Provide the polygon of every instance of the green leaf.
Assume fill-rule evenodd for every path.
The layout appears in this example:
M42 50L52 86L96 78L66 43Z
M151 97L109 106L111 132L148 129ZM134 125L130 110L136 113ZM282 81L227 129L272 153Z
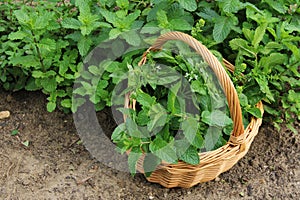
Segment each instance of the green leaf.
M176 149L176 152L180 160L181 160L187 163L192 164L194 165L199 164L200 160L199 155L199 153L196 147L190 145L190 144L186 139L182 139L180 140L175 140L175 144L174 145Z
M100 80L97 85L97 89L105 89L109 84L110 83L106 80Z
M94 65L92 65L88 67L89 72L90 72L95 75L100 75L98 76L102 75L103 71L101 68Z
M90 10L89 3L91 1L81 0L75 0L75 4L79 9L80 13L86 15L90 14Z
M144 110L141 110L138 114L136 121L137 121L138 125L143 126L145 126L149 123L150 119L148 115L149 110L142 109Z
M231 118L230 118L223 112L219 110L215 110L211 112L207 111L203 111L201 115L202 121L207 124L211 126L213 126L224 127L233 123Z
M15 135L19 134L19 131L16 129L11 131L11 136L15 136Z
M21 40L27 36L28 36L28 34L24 32L19 30L20 31L10 33L8 36L8 39L13 40Z
M197 2L194 0L179 0L179 4L185 9L188 11L191 11L192 12L196 10L197 8Z
M300 51L299 47L298 47L290 42L283 42L284 45L289 49L290 49L296 58L296 59L300 60Z
M175 30L182 30L180 31L192 30L192 25L187 22L186 20L182 19L173 19L171 20L170 20L169 24L170 24L172 29Z
M217 0L218 3L219 1L219 6L221 7L224 12L229 13L236 13L240 10L244 8L246 6L243 3L238 0Z
M244 54L245 55L246 55L250 57L254 57L254 58L256 57L256 53L254 51L253 47L249 47L248 42L246 40L239 38L238 38L231 40L229 43L229 44L233 51L234 50L238 50Z
M284 4L283 2L285 1L278 1L268 0L264 0L264 2L268 3L268 5L272 7L274 9L281 14L285 14L288 9Z
M137 138L141 138L141 132L139 130L137 125L132 119L128 117L126 120L125 124L129 135Z
M168 19L167 14L164 10L160 9L161 10L158 10L156 14L158 23L159 23L159 27L163 28L167 28L169 27L169 23Z
M36 67L40 65L40 63L37 57L33 55L27 55L25 56L21 56L11 57L10 62L13 66L17 66L20 65L26 67Z
M115 26L116 26L117 18L115 14L115 13L107 11L109 10L100 9L100 12L107 22L108 22L114 25Z
M79 20L72 18L64 18L66 19L62 20L61 25L62 23L62 27L66 28L71 29L79 30L82 24L81 23Z
M77 110L78 108L79 107L85 103L86 101L86 99L85 98L81 98L77 97L78 98L72 98L72 108L71 109L74 114Z
M181 160L189 164L196 165L200 163L199 153L198 152L196 148L192 146L191 146L178 158Z
M56 103L54 102L48 102L47 105L47 111L49 112L53 112L54 111L56 107Z
M255 47L253 48L257 48L259 44L262 40L264 35L265 35L266 29L268 24L266 23L264 23L262 24L256 28L253 40L252 41L252 45Z
M126 40L127 43L133 46L139 46L141 42L141 40L139 34L137 34L135 30L133 30L126 32L122 33L122 37Z
M52 30L50 29L55 28L53 29L57 28L52 25L52 26L53 27L49 26L49 22L52 20L53 16L54 13L48 12L43 12L45 13L40 13L40 14L36 16L35 20L33 20L33 24L31 21L31 26L33 30L46 30L44 29L49 28L48 30Z
M93 15L89 13L90 14L85 15L81 14L78 16L79 21L83 24L80 26L81 34L85 36L88 35L94 30L100 27L101 24L98 22L97 21L99 17L97 15Z
M259 109L255 107L256 108L251 108L247 109L247 113L248 112L252 115L257 118L262 118L262 114L260 110L261 109Z
M56 41L52 39L48 38L43 38L43 40L42 38L38 44L37 44L41 51L50 51L48 52L56 50Z
M202 148L204 140L202 136L198 130L197 134L196 134L194 139L191 144L195 147L198 148Z
M159 158L169 163L176 163L178 159L176 153L172 144L170 143L168 143L161 138L159 137L157 137L150 143L149 148L151 152Z
M134 176L136 172L136 168L138 160L139 160L142 155L142 153L140 149L138 148L133 148L130 152L128 156L128 162L129 170L132 176Z
M222 16L220 16L217 20L214 26L213 33L213 37L216 42L221 42L229 35L230 31L234 28L237 23L237 18L233 16L228 17Z
M172 112L172 114L180 112L180 107L178 110L178 107L176 105L176 101L177 97L179 98L181 98L177 96L179 95L177 95L179 90L181 86L181 81L179 81L171 87L168 93L168 100L167 107L168 111Z
M287 124L286 127L291 130L294 134L298 134L298 130L291 124Z
M270 73L274 67L274 66L279 65L286 64L288 61L288 56L284 54L278 53L272 53L267 57L262 57L259 62L259 64L260 68L263 68L263 72L268 73ZM258 69L260 70L262 69Z
M35 78L31 77L30 79L29 77L29 81L28 79L25 87L26 90L30 91L34 91L39 89L41 88L37 86L36 83Z
M44 73L41 71L33 71L32 74L33 77L36 78L41 78L45 77Z
M81 56L86 56L89 51L92 44L92 40L88 37L82 37L79 41L77 45L78 45L78 49Z
M121 141L122 135L126 129L125 123L121 123L123 124L119 124L114 130L111 136L111 139L115 142L119 141L120 139Z
M296 103L300 103L300 92L296 92L293 90L289 90L288 93L288 100L291 102Z
M245 49L249 48L248 47L248 42L246 40L239 38L235 38L237 39L232 39L229 43L231 48L233 49L231 50L239 50L240 48Z
M118 26L123 29L123 28L127 29L125 28L130 28L134 21L140 16L141 12L139 9L136 9L135 11L124 18L122 18L122 23Z
M116 3L119 8L124 9L128 9L129 5L130 5L128 0L116 0Z
M136 98L137 102L139 102L141 105L146 107L149 108L155 103L156 98L154 97L152 97L148 94L144 92L140 89L141 90L138 90L136 94Z
M51 77L53 78L45 78L41 80L41 85L42 85L44 90L50 93L50 92L54 92L55 91L57 87L57 83L55 79L55 77Z
M66 108L71 108L72 104L72 103L71 99L65 99L61 101L61 105Z
M193 92L198 93L202 95L207 95L207 93L205 85L200 82L201 81L195 80L191 82L191 88Z
M252 41L254 37L254 32L256 31L252 30L248 29L250 28L245 28L248 26L246 26L242 28L242 32L247 40L250 41Z
M196 14L207 21L212 22L220 17L219 14L215 11L207 7L204 7L200 10L202 11Z
M29 25L30 18L27 13L26 13L24 9L19 9L21 10L17 10L13 11L13 12L17 19L20 23L21 24L25 25Z
M242 93L238 94L239 98L239 99L241 106L247 106L248 104L248 98L245 94Z
M147 125L148 130L151 131L152 131L157 128L164 126L167 122L167 113L163 106L161 104L157 103L157 104L152 105L149 111L149 116L151 120L150 121Z
M177 63L176 59L169 53L171 52L162 51L160 51L158 52L153 55L153 58L157 58L162 59L168 62L173 63ZM164 69L167 67L162 68Z
M269 88L267 78L264 76L257 76L259 77L255 77L255 79L259 85L260 86L260 90L264 93L265 93L268 99L274 102L275 101L274 96L271 92Z
M205 145L206 151L210 151L215 149L216 144L217 144L220 137L222 137L222 131L220 129L213 127L209 127L204 137L205 137Z
M151 153L147 153L144 160L143 164L144 170L146 177L149 177L151 174L157 167L161 162L161 159L153 154Z
M167 85L175 82L181 78L181 75L175 70L169 67L167 67L163 65L162 66L158 65L157 68L159 68L156 72L152 72L151 76L149 73L149 69L147 72L146 67L147 66L143 66L142 71L143 69L144 76L150 85L162 85L166 86Z
M266 55L269 55L272 51L276 50L274 51L279 51L283 49L284 46L283 45L278 43L279 42L275 42L271 41L272 42L269 42L265 45L263 50L261 50L262 53ZM298 51L298 48L297 49ZM299 58L300 60L300 57Z
M192 144L195 139L196 139L196 135L198 131L198 120L195 118L191 117L187 117L187 118L183 120L182 125L183 134L184 134L186 139Z
M109 33L109 39L114 39L118 37L122 32L120 29L114 28L115 29L111 29Z

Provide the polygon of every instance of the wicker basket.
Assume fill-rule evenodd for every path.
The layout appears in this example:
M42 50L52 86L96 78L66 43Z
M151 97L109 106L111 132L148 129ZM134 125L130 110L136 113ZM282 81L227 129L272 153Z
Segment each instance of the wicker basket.
M207 48L194 38L186 34L179 32L169 32L159 37L156 41L144 54L142 59L139 64L140 66L146 63L146 55L151 51L159 50L168 40L180 40L188 44L199 54L203 57L204 61L208 63L218 79L227 99L231 117L233 121L234 125L230 138L227 144L213 151L199 153L200 159L200 164L196 165L193 165L180 161L176 164L171 164L163 162L156 169L147 180L151 182L158 183L167 188L178 187L189 188L201 182L205 182L215 179L220 174L230 169L240 159L247 153L254 138L257 135L259 127L262 123L262 119L253 118L245 130L244 128L242 118L242 114L239 101L238 96L233 84L224 68L218 60ZM128 93L125 98L125 108L135 108L135 99L131 105L130 102L130 96ZM144 174L143 163L144 157L142 156L137 165L137 170ZM224 63L230 72L234 70L234 66L224 59ZM261 102L256 105L261 111L263 114L263 106ZM126 121L126 116L123 117Z

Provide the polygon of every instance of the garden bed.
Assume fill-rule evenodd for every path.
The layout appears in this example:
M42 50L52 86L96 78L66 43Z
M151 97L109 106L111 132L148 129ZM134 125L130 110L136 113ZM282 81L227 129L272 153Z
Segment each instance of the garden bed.
M298 199L300 195L300 149L299 145L300 137L283 128L279 133L271 125L263 124L247 155L243 158L229 171L220 175L218 179L207 183L203 183L189 189L166 189L159 185L147 182L143 175L138 175L132 178L129 173L118 172L94 160L79 141L73 121L72 114L65 114L59 111L47 112L45 107L46 97L39 92L18 92L11 94L0 90L0 111L7 110L12 114L9 118L0 120L0 199L192 199L247 199ZM107 131L113 131L114 124L110 123L110 111L106 109L98 114L99 120L107 122ZM300 130L299 122L294 126Z

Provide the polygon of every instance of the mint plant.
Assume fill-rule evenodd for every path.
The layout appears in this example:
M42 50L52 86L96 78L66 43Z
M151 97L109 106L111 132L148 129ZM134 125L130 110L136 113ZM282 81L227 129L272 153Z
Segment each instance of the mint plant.
M279 123L285 121L287 125L293 132L297 132L292 125L295 120L299 120L299 107L294 98L288 98L291 92L296 97L299 93L299 68L300 64L299 57L300 52L299 47L300 38L299 31L300 24L299 17L299 1L275 1L269 0L256 3L244 2L238 0L230 1L219 0L214 2L202 2L198 4L198 10L197 14L200 18L191 32L193 36L201 41L207 46L218 51L226 58L235 63L236 69L236 74L243 73L246 75L233 77L233 79L239 79L240 83L239 91L242 105L245 101L251 104L258 102L261 98L264 102L264 107L267 113L271 115L270 119L279 130L280 126Z
M130 92L130 98L136 100L137 104L135 108L131 108L125 109L121 106L120 111L127 116L126 121L118 126L112 134L112 140L116 143L118 151L122 153L130 151L128 161L130 172L134 175L136 172L136 165L139 158L145 153L144 167L147 177L163 161L170 163L176 163L180 160L193 165L200 164L199 152L214 150L224 145L228 140L232 130L233 123L229 116L229 113L223 92L219 86L216 78L199 56L186 51L188 50L179 45L179 54L174 56L171 51L161 51L157 53L152 53L148 56L149 64L138 66L134 63L133 65L127 65L128 69L128 80L127 87L116 93L124 95L124 92ZM249 104L244 102L244 116L246 124L251 116L261 117L260 110Z
M40 90L49 95L48 99L47 110L52 112L55 108L59 97L61 105L66 108L70 108L72 104L70 100L75 72L77 71L78 53L76 50L66 50L70 45L68 41L64 40L60 30L59 20L64 14L64 10L68 5L58 7L53 3L49 3L41 1L32 7L16 3L0 5L9 8L9 6L16 9L10 9L10 15L6 16L8 21L16 24L14 31L9 31L10 27L5 27L6 29L2 31L10 34L2 37L4 41L2 44L3 60L1 71L3 84L4 88L10 90L16 90L25 89L31 91L36 90Z

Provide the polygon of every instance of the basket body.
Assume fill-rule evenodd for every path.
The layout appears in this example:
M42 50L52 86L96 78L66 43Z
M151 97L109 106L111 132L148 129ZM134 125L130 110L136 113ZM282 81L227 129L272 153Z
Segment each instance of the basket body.
M159 37L153 45L145 52L139 66L145 64L146 60L146 55L151 51L160 49L164 43L170 40L180 40L190 45L198 54L202 56L212 69L219 80L227 99L231 117L234 123L233 131L227 144L213 151L199 153L200 163L197 165L193 165L180 161L176 164L171 164L163 162L155 169L147 179L148 181L161 184L163 186L168 188L179 187L188 188L202 182L206 182L214 179L222 173L228 170L242 158L249 150L250 146L258 132L260 126L262 122L261 118L258 119L253 117L245 130L244 128L242 118L242 114L237 93L231 80L222 65L214 55L204 46L200 42L188 35L180 32L169 32ZM130 105L130 93L127 93L125 99L125 108L131 108L135 109L135 101ZM139 160L137 164L137 170L142 173L144 173L143 167L144 155ZM229 71L234 71L234 66L227 61L223 61ZM262 102L259 102L256 106L260 109L261 113L264 111ZM124 120L126 120L126 116L124 114Z

